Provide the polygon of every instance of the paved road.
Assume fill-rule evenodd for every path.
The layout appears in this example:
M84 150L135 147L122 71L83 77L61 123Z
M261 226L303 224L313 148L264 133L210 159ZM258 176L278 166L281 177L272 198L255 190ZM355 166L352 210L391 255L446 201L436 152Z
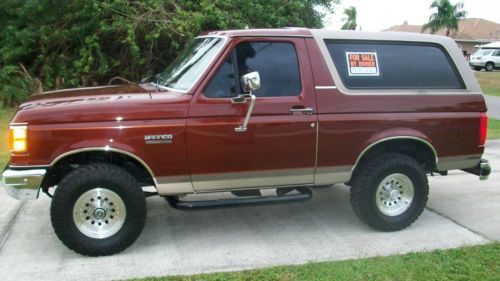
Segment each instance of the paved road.
M487 104L488 112L487 113L489 117L494 118L500 120L500 97L484 95Z
M500 141L489 143L486 155L493 162L494 172L488 181L479 181L476 177L455 171L446 177L435 177L430 179L431 191L428 207L417 222L405 230L392 233L377 232L367 227L355 217L348 204L348 189L343 185L315 189L313 199L305 202L281 205L198 211L180 211L172 209L160 198L148 198L148 222L142 235L134 245L124 252L111 257L93 258L82 257L68 250L58 241L51 228L49 217L49 202L47 198L22 204L7 197L4 191L0 191L0 280L103 280L164 275L237 270L287 264L300 264L312 261L339 260L448 248L487 243L500 240L500 163Z

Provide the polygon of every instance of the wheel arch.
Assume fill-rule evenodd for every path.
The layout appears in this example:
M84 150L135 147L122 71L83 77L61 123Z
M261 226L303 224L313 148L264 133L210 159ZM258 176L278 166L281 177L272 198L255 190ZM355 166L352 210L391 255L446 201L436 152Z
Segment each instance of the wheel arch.
M81 148L65 152L58 156L49 164L46 176L42 184L42 188L47 188L56 184L70 171L72 170L74 165L82 165L97 162L101 162L114 164L123 168L133 175L138 181L144 185L157 185L155 174L146 162L138 156L133 153L121 149L106 147L90 147L86 148Z
M491 64L493 67L493 71L496 67L497 69L497 64L493 61L487 61L486 63L485 61L484 68L485 69L486 69L488 64Z
M350 171L354 173L356 170L364 160L378 153L385 151L397 152L405 154L413 158L420 157L414 154L414 152L422 151L424 152L423 157L420 162L423 160L428 167L426 168L431 171L435 170L438 162L439 161L437 151L430 141L424 137L412 135L398 135L394 136L389 136L371 139L358 156L354 165ZM413 152L409 150L408 150L410 146L417 150Z

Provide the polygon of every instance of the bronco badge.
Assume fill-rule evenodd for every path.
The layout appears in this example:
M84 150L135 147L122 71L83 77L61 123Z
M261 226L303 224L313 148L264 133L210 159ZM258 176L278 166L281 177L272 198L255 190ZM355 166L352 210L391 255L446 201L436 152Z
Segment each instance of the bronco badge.
M144 138L146 144L168 144L172 143L173 137L173 135L171 134L165 134L163 135L145 135Z

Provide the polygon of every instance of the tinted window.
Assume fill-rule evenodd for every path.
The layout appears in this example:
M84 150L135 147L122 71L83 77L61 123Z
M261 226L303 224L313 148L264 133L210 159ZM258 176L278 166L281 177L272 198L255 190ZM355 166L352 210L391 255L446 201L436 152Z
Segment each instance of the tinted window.
M300 74L297 56L294 46L290 43L262 42L245 42L238 44L234 51L237 59L235 68L232 67L230 58L222 65L205 90L204 95L208 97L222 97L235 96L235 83L240 83L239 77L245 74L255 71L259 72L261 81L261 88L253 93L258 97L287 96L296 96L300 94L301 90ZM239 74L235 75L233 69L237 70Z
M449 58L440 47L434 45L376 42L360 42L326 41L327 47L342 80L345 86L352 89L459 89L464 88L463 84ZM365 60L361 59L361 67L355 67L357 62L348 61L358 56L367 58Z
M204 95L208 97L220 98L227 97L232 97L236 96L236 92L235 83L236 82L234 74L232 60L230 55L229 58L220 66L218 71L212 78L205 90Z

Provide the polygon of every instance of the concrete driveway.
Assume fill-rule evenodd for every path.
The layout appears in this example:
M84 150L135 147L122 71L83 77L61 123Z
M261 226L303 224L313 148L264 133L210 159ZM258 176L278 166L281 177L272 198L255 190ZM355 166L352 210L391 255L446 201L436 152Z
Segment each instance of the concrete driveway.
M356 218L349 205L347 186L341 185L315 189L313 199L304 202L280 205L197 211L181 211L170 208L161 198L148 198L148 221L143 233L136 243L124 252L110 257L94 258L82 257L65 248L56 237L50 224L49 213L50 200L44 195L40 200L23 203L8 198L4 191L0 191L0 280L101 280L247 269L287 264L300 264L312 261L341 260L449 248L487 243L500 240L500 141L489 142L486 155L492 162L494 170L488 181L479 181L477 177L460 172L454 172L446 177L437 176L430 179L431 188L428 206L418 221L406 230L392 233L377 232L367 227Z

